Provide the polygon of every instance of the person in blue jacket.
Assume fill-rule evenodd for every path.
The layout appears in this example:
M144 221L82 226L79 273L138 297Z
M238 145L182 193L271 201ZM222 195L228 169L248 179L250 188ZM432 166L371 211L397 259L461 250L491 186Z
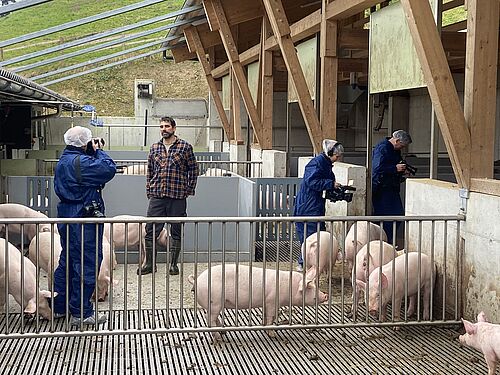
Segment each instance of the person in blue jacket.
M392 137L388 137L377 144L373 151L372 166L372 195L373 215L378 216L395 216L404 215L404 210L400 194L400 185L404 179L402 178L406 171L406 165L402 163L401 150L413 142L410 136L405 130L397 130L392 135ZM393 221L384 221L383 227L391 244L393 240ZM397 221L396 230L401 223Z
M294 212L294 216L324 216L326 212L326 199L324 196L324 190L331 190L339 185L335 180L335 176L332 169L334 162L338 160L343 156L344 150L342 144L334 140L325 139L322 143L323 152L315 157L306 165L301 185L295 201ZM310 235L317 232L317 222L295 222L296 230L301 243ZM299 255L297 270L302 271L303 265L302 254ZM326 230L326 226L324 222L320 222L320 231Z
M113 160L101 149L100 141L93 139L89 129L80 126L76 126L69 129L64 135L64 139L66 146L55 169L54 185L55 191L60 200L57 207L58 217L65 218L99 217L104 215L104 203L101 193L104 184L111 180L116 172L116 166ZM54 273L54 290L57 294L54 300L54 317L59 318L66 315L66 299L68 299L69 311L72 315L71 324L76 325L85 324L96 325L93 306L90 300L96 285L96 268L99 269L102 259L102 246L103 224L98 224L98 235L95 224L85 224L83 231L83 274L82 270L82 224L73 224L57 224L62 248L59 264ZM105 323L106 315L100 315L97 324ZM68 295L66 295L66 283L68 283ZM66 248L68 239L70 248ZM96 266L96 250L98 255ZM69 277L65 279L67 270Z

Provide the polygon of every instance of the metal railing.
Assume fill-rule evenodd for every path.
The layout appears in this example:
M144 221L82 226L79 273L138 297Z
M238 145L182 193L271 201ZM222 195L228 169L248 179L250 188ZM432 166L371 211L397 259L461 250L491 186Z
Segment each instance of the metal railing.
M0 315L0 339L40 337L210 331L216 339L221 332L243 330L268 330L415 325L436 325L459 323L462 264L460 245L460 229L463 216L413 216L407 217L327 217L262 218L254 217L193 218L13 219L0 219L0 225L5 232L5 241L0 241L0 245L10 250L0 252L0 300L5 300L5 312ZM65 252L69 259L69 247L76 244L69 237L71 224L78 227L83 237L89 226L97 231L100 224L107 226L104 244L109 243L107 259L98 270L98 255L94 245L95 267L95 285L106 279L108 292L105 303L96 298L94 306L95 320L102 314L108 317L107 323L99 326L71 325L70 314L64 315L62 329L54 318L52 299L46 300L47 292L37 292L45 288L54 290L53 278L46 284L43 274L52 275L57 266L57 252ZM382 262L367 278L368 308L351 309L353 291L349 281L347 238L356 242L364 236L368 243L377 236L372 232L363 233L360 222L370 221L384 225L381 220L404 223L404 252L382 267ZM294 241L264 241L258 245L252 235L257 225L287 225L292 233L296 222L318 226L323 221L330 229L327 235L315 233L307 240L317 240L317 245L310 247L304 258L304 272L294 271L301 244ZM166 224L163 240L156 240L153 261L158 265L158 272L151 275L136 274L138 256L137 247L143 249L146 222L156 226ZM167 272L171 252L170 227L174 223L182 226L181 250L179 260L180 274L174 277ZM404 313L392 310L387 321L381 322L371 315L382 315L388 302L393 306L404 305ZM66 262L65 310L69 312L69 289L69 262ZM18 239L22 251L29 242L29 260L13 246ZM381 298L381 290L390 290L388 299L381 301L373 297L377 289ZM60 244L57 229L66 231L67 244ZM416 314L415 319L407 314L412 295ZM138 311L138 320L127 321L129 311ZM113 250L123 260L115 269ZM260 245L262 260L255 261L255 250ZM197 317L193 320L183 319L187 310ZM124 317L118 323L114 315L118 312ZM430 312L421 314L421 302ZM151 319L143 319L143 312L150 312ZM21 311L31 312L33 317L27 318ZM84 261L82 254L80 267L83 274ZM355 222L349 233L347 229L350 222ZM316 277L324 269L326 276ZM178 319L173 320L173 312L177 312ZM103 265L107 274L102 278ZM381 281L387 276L388 284ZM377 240L370 245L376 248ZM83 278L79 283L83 290Z
M238 175L249 178L257 178L262 176L262 161L244 161L202 160L198 161L199 169L199 175L208 176L219 176ZM146 175L147 171L147 160L131 160L119 159L121 160L114 160L117 165L119 172L131 175ZM45 159L41 162L44 164L40 167L40 175L50 176L53 175L58 159Z

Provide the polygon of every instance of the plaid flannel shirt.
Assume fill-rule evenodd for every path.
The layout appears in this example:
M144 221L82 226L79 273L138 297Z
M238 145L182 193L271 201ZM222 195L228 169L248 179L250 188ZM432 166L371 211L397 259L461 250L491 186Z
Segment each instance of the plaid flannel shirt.
M148 158L147 180L146 185L146 192L148 199L152 197L160 198L167 197L177 199L183 199L190 195L194 195L199 171L198 165L191 145L187 142L181 139L177 138L167 151L166 147L161 140L151 146Z

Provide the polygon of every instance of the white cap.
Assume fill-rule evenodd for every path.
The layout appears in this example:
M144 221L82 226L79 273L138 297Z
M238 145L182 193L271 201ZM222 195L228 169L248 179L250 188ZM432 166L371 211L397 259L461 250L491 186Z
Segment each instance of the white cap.
M92 134L90 129L80 126L74 126L66 131L64 135L64 140L65 144L77 147L81 147L87 144L92 138Z
M338 142L336 140L324 139L322 143L323 151L324 153L328 155L330 151L330 153L340 156L343 155L344 151L343 146Z

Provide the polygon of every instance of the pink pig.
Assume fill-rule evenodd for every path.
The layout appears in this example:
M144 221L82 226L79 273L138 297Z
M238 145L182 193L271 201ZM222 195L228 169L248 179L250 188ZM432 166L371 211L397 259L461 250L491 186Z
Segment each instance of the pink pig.
M36 265L37 259L36 255L37 247L37 243L39 240L39 252L38 259L40 263L40 268L47 272L48 278L48 289L50 290L52 286L52 278L51 267L53 271L58 267L60 254L62 250L59 234L54 233L53 252L53 260L51 260L52 234L51 232L41 232L31 240L29 247L29 259ZM51 266L52 262L53 266Z
M5 254L8 253L8 286L9 294L13 296L17 303L24 306L24 312L31 314L35 313L37 309L36 302L36 297L38 293L39 302L38 311L43 318L50 320L51 316L51 310L48 303L47 298L51 297L51 293L45 290L41 291L36 290L36 269L34 264L27 258L23 256L17 248L13 245L0 238L0 307L4 308L5 302L5 280L6 272L5 265L6 259ZM24 293L23 300L21 300L21 264L24 260ZM5 248L7 244L7 252Z
M112 262L110 268L110 264L111 256L112 252L110 244L107 238L103 238L102 245L103 258L101 264L98 276L97 285L97 297L99 302L103 302L108 294L109 289L111 281L111 268L114 264ZM118 281L113 279L113 285L117 286ZM95 300L95 295L93 297Z
M370 241L382 239L385 242L387 242L387 236L385 232L378 225L373 223L369 223L369 228L367 221L357 221L357 226L353 225L350 228L345 239L345 260L347 261L348 267L349 272L351 272L356 255L359 250L366 244ZM356 229L356 240L354 235L354 233ZM366 234L369 229L368 235Z
M313 233L307 238L302 246L302 255L305 260L305 265L307 268L307 277L310 281L329 268L329 264L332 270L337 260L339 246L336 237L326 231L321 231L319 234L319 247L318 244L318 237L317 233Z
M380 242L380 240L375 240L369 242L369 254L368 251L368 244L364 245L359 251L356 256L356 273L354 273L354 266L352 272L353 304L353 310L357 309L358 299L358 294L361 289L357 284L357 280L365 282L373 270L388 263L397 256L397 254L393 246L386 242ZM380 261L380 256L382 253L382 264ZM367 264L369 267L367 270Z
M459 339L461 343L481 351L484 355L484 357L488 366L488 375L495 375L497 364L500 359L500 325L487 322L485 314L481 311L477 317L478 322L474 324L466 320L462 319L466 333L460 336Z
M21 204L11 203L6 203L4 204L0 204L0 218L26 218L47 219L48 217L44 214ZM36 234L36 224L25 224L23 227L24 235L31 241ZM21 224L9 224L8 226L9 234L14 233L21 234ZM39 232L51 231L51 224L39 224ZM5 231L5 225L0 223L0 231ZM54 229L57 233L57 228L54 224Z
M279 291L276 290L276 281L277 271L273 269L265 269L252 266L251 283L250 285L250 267L245 265L239 265L236 275L236 264L226 264L223 276L222 264L211 267L211 275L209 284L209 271L205 270L198 276L196 285L197 291L197 301L200 306L207 310L207 320L209 327L222 326L219 315L223 309L228 308L246 309L263 307L263 299L265 299L264 306L264 325L270 325L275 320L277 308L291 304L295 306L301 306L304 297L306 305L313 305L317 302L321 303L328 300L328 295L316 289L315 282L307 279L304 286L302 273L292 271L290 280L290 271L279 271ZM214 338L217 342L222 339L220 333L214 332ZM187 280L194 285L194 276L190 275ZM275 336L275 332L271 330L267 333L271 336ZM223 294L223 277L224 279L224 300L222 300ZM289 293L289 286L291 282L291 297ZM209 287L211 292L210 301L209 300ZM315 299L318 292L318 300Z
M379 282L380 268L375 268L371 273L369 277L369 288L368 307L371 315L376 315L379 310L380 302L382 306L382 316L379 317L381 322L385 320L386 307L388 303L392 301L392 290L393 278L395 283L394 298L395 304L393 307L394 319L399 320L402 301L405 295L405 256L398 256L394 262L395 272L393 276L392 270L393 264L390 262L382 267L381 282L382 294L379 296ZM432 282L432 266L429 257L425 254L421 254L421 259L420 286L423 291L423 319L428 321L430 314L430 297ZM418 292L418 253L412 252L408 254L408 297L416 296ZM416 302L416 298L410 298L410 304L406 315L410 316L414 313ZM357 285L366 291L366 283L357 279Z

